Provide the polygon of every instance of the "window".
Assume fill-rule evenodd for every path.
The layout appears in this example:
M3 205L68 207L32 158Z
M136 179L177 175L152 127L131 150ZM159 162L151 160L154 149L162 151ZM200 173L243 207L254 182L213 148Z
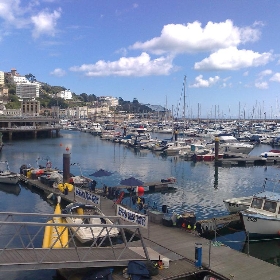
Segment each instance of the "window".
M266 200L264 204L263 209L264 210L274 213L276 212L276 209L277 203L272 201Z
M263 200L258 198L254 198L251 205L252 208L261 209L262 207Z

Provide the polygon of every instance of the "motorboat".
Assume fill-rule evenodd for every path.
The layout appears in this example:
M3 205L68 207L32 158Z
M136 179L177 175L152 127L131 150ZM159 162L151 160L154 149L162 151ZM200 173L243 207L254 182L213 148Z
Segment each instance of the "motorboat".
M237 138L232 135L228 134L219 134L221 135L217 135L217 137L219 140L219 153L237 153L248 154L254 149L254 145L252 144L238 141ZM211 143L206 144L206 147L211 148L214 152L215 146L215 141L214 141Z
M227 210L232 214L235 213L248 209L248 208L250 205L252 200L252 196L246 196L248 197L243 197L224 199L223 201Z
M75 203L71 203L63 210L63 214L71 214L65 218L67 223L74 224L70 228L75 237L82 243L93 241L98 239L101 240L109 237L111 238L119 236L119 231L117 227L113 227L113 223L110 219L105 217L101 210L96 206L91 204ZM99 226L93 226L97 224Z
M280 157L280 150L272 149L274 150L268 150L270 151L261 153L261 157L264 158L271 158Z
M251 203L247 210L241 211L240 214L245 230L250 236L279 236L280 232L280 194L273 191L263 191L256 194L252 197Z
M20 176L18 173L12 172L10 171L8 162L6 161L1 161L0 164L0 183L7 184L17 184L19 182Z

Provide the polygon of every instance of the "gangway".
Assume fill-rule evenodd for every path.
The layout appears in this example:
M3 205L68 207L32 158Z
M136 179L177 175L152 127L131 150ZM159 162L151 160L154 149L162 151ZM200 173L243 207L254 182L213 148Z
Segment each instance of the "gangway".
M0 271L14 271L31 270L50 269L73 268L98 267L127 266L128 262L132 260L145 260L149 259L148 252L143 240L139 226L135 224L121 224L120 218L116 216L103 216L113 221L113 225L103 224L98 225L86 224L55 223L56 226L62 226L69 229L68 244L63 248L42 248L44 232L48 220L53 220L57 217L65 218L70 215L64 214L42 214L28 213L0 212ZM75 237L75 232L70 230L70 226L81 227L103 227L108 234L101 239L97 237L91 242L85 246L78 243ZM112 238L108 235L111 227L119 229L120 233L118 244L113 243ZM132 247L139 246L139 241L136 246L132 243L136 238L140 240L144 254L139 254L134 251ZM79 215L80 218L95 218L99 216ZM62 234L62 232L56 235L58 242ZM126 229L130 231L129 238L125 233Z

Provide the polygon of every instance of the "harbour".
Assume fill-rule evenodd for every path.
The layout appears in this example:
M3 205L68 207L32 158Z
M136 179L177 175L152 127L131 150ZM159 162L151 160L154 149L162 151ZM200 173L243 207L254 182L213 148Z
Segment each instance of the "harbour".
M262 166L238 168L238 172L235 168L222 168L218 170L218 185L217 180L214 176L215 170L213 163L197 162L188 162L182 161L176 157L162 157L156 154L143 151L136 151L121 145L102 141L91 135L74 131L67 131L62 133L63 138L53 139L54 145L50 145L47 141L39 139L33 142L33 148L36 142L36 149L29 150L30 156L24 153L19 151L15 143L19 142L22 148L29 143L21 141L7 143L5 147L6 151L2 153L3 160L9 156L9 162L12 170L18 170L22 163L29 163L34 166L36 158L49 158L52 162L52 166L57 166L61 168L61 158L67 146L70 150L71 156L71 162L77 162L81 165L83 174L89 176L93 170L97 170L103 168L107 170L114 171L112 176L102 178L98 180L98 188L102 188L102 184L105 183L110 186L114 186L118 185L122 178L128 177L132 175L147 182L152 182L156 179L163 179L171 176L177 179L175 186L177 189L175 193L168 193L164 194L158 193L151 194L151 197L145 197L147 201L151 200L155 200L160 207L163 204L167 204L170 211L176 211L180 212L189 211L194 211L199 220L226 215L227 213L222 202L223 198L240 195L246 193L250 194L262 186L263 176L277 176L277 168L270 166L266 169ZM155 174L155 168L151 168L155 163L161 166L161 172ZM80 171L77 166L73 166L70 170L79 175ZM129 164L130 170L126 171L124 165L125 160ZM47 208L50 213L53 212L52 206L47 203ZM45 201L39 196L39 202L45 204ZM51 146L44 155L45 150L42 148ZM234 177L235 171L242 177ZM83 160L85 154L88 154L86 161L87 163ZM194 251L193 247L190 254L193 258ZM92 153L88 151L94 152L95 158L91 157ZM137 164L136 157L141 163L141 165ZM247 177L252 171L254 176ZM207 176L202 178L202 174L210 174ZM240 240L240 244L244 243L244 238ZM81 144L85 152L81 152ZM25 196L32 195L29 191ZM202 197L197 193L201 191ZM221 237L217 236L217 242ZM230 190L233 193L226 193ZM25 191L22 189L21 195ZM227 177L223 176L227 173ZM201 198L205 196L205 200Z

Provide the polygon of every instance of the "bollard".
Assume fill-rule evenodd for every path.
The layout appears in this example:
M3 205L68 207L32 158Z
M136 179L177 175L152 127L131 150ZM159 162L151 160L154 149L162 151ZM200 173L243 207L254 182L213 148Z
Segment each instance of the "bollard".
M195 243L195 266L197 267L201 267L202 265L202 244L200 243Z

